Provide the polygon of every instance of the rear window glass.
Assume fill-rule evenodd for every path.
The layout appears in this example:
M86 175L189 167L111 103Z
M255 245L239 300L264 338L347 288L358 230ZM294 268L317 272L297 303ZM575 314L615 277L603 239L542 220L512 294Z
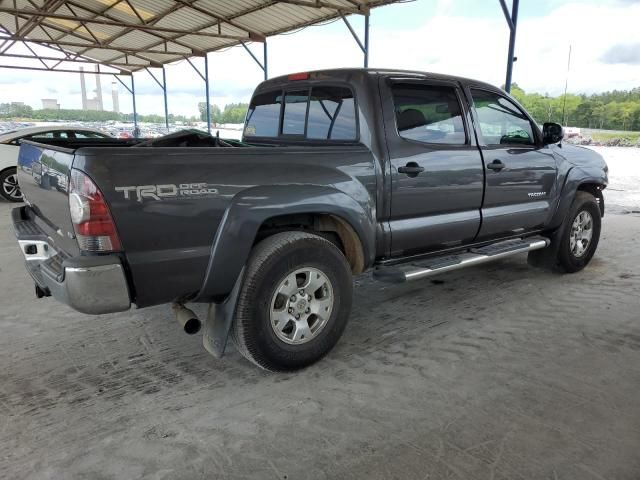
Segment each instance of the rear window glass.
M261 94L255 96L248 111L244 134L245 136L270 137L277 137L279 132L279 125L281 98L281 91L269 92Z
M95 132L87 131L71 131L70 134L74 137L78 139L99 138L107 138L107 136L106 135Z
M398 132L401 137L426 143L443 144L465 144L466 137L460 104L453 87L411 84L413 85L394 85L392 88Z
M311 93L308 118L307 137L313 139L323 139L352 140L356 139L355 101L351 92L348 88L338 87L314 87Z
M351 90L345 87L329 86L315 86L310 89L295 90L283 92L279 91L263 93L255 96L249 108L244 133L246 137L273 137L295 135L315 140L357 140L357 123L355 99Z
M68 132L64 131L57 130L53 131L43 132L36 133L32 135L24 138L28 140L46 139L50 139L54 138L59 139L65 139L69 138Z
M304 135L305 131L305 122L309 97L308 91L292 91L285 94L282 134L287 135Z

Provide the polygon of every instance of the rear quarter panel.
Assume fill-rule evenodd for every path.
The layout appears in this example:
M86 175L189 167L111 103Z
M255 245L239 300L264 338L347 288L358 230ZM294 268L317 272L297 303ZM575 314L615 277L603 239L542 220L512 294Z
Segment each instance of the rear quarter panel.
M376 198L376 177L373 157L368 148L358 145L312 147L192 148L133 148L123 149L107 148L78 150L74 166L88 174L100 187L108 202L123 245L135 291L135 303L141 307L194 296L202 287L214 238L225 212L239 194L257 186L262 186L260 198L250 198L259 210L261 203L273 213L274 206L268 193L268 186L305 185L329 185L354 199L371 217L369 236L375 236ZM138 198L137 191L129 189L127 199L122 188L165 185L164 191L172 191L171 185L207 184L212 193L200 195L186 195ZM241 252L225 251L223 255L232 256Z

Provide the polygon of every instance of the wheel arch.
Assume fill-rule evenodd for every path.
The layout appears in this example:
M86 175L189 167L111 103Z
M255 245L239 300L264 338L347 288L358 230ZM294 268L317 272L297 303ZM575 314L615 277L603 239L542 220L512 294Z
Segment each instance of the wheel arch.
M576 194L578 190L579 191L583 191L588 193L592 195L596 198L600 211L601 217L604 217L605 209L604 199L602 191L606 186L606 184L595 182L586 181L577 185Z
M604 199L602 195L602 190L608 185L608 180L606 172L600 169L579 167L574 167L568 171L562 188L556 208L548 225L550 230L556 229L562 225L566 215L569 210L577 192L584 191L594 195L598 201L600 210L602 217L604 214Z
M274 234L284 231L300 230L325 236L341 250L349 263L353 274L358 274L363 272L365 268L365 258L362 240L352 225L340 215L316 212L303 212L305 213L279 215L265 219L258 229L253 245Z
M248 259L252 248L257 242L273 233L289 230L301 230L336 235L354 273L360 273L372 263L375 252L375 206L362 204L346 194L332 187L311 185L255 186L235 196L225 212L214 239L203 285L194 301L210 302L224 298L232 289L237 278Z

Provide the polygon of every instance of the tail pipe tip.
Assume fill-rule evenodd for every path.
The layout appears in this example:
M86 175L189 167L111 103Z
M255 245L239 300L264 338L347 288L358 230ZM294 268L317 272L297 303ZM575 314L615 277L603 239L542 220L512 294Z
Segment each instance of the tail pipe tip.
M200 320L194 312L183 305L178 303L171 304L179 324L181 325L185 333L192 335L198 333L200 330L202 325Z

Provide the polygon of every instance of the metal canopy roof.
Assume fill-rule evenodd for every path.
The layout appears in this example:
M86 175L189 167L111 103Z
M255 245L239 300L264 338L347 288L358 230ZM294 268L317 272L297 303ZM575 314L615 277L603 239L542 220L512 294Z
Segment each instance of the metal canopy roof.
M370 8L398 2L403 0L144 0L0 0L0 58L13 63L4 67L37 69L52 71L76 71L69 68L70 63L97 64L115 69L123 74L180 60L248 42L265 42L266 37L298 29L306 26L352 14L368 15ZM25 58L38 59L38 67L23 67ZM23 44L30 52L13 53ZM38 49L35 45L47 47Z

